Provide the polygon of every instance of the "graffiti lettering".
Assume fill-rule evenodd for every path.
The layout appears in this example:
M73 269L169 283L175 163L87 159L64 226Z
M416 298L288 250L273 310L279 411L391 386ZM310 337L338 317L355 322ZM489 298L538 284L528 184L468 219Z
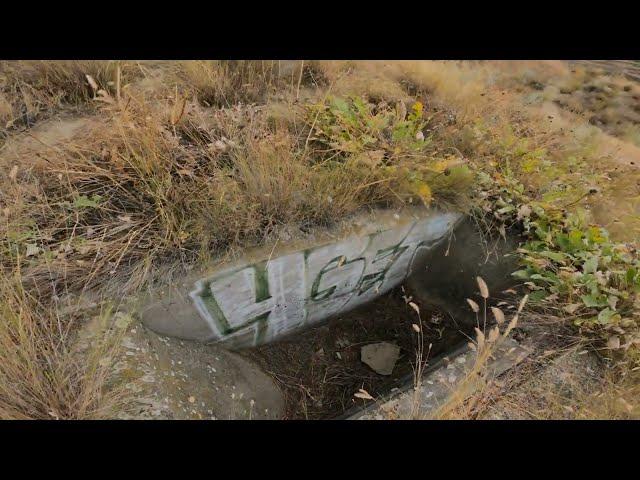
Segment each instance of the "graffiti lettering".
M417 249L427 248L443 237L458 217L454 214L444 214L363 237L352 237L340 242L217 273L196 283L196 287L190 294L201 316L207 321L212 332L211 340L234 340L248 346L271 340L303 325L310 325L360 305L388 291L401 283L409 272Z

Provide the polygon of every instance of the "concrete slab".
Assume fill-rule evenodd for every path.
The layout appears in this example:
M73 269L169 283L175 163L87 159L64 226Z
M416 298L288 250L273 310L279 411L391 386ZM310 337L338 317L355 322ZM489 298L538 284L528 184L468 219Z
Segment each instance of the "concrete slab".
M138 324L130 330L123 343L124 349L122 357L116 364L117 377L125 381L137 400L133 410L122 414L121 419L206 419L215 420L244 419L278 419L283 416L284 400L282 393L273 380L251 361L217 346L159 336Z
M462 217L460 213L435 211L422 208L410 208L399 212L381 211L360 215L344 221L333 229L315 232L285 245L270 245L243 252L243 257L232 263L220 263L200 269L189 276L152 293L141 308L142 322L158 334L204 342L223 342L227 348L251 347L283 337L302 328L314 325L364 304L398 286L413 269L416 252L430 249L442 241Z

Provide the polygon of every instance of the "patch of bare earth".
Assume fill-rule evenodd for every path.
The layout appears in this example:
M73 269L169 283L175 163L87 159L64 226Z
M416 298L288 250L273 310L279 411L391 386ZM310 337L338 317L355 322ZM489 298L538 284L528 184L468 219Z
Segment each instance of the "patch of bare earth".
M396 289L368 305L334 319L327 324L301 333L276 343L266 345L242 353L261 365L276 381L285 394L286 404L285 419L325 419L336 418L356 406L365 406L367 399L354 396L363 390L375 399L410 382L416 362L416 334L412 327L416 322L416 314L405 302L401 289ZM463 332L446 320L437 312L423 313L424 345L431 345L429 359L449 350L464 339ZM385 342L400 347L400 354L390 376L378 373L362 362L361 351L362 346Z

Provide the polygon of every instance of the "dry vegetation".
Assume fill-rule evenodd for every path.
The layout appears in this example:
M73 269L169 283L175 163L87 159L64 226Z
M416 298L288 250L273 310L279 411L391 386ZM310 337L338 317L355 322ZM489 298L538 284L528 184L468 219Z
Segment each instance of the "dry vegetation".
M93 338L87 338L82 342L72 342L74 322L61 316L61 312L52 305L43 304L35 295L28 293L22 285L18 274L8 277L3 274L0 283L0 309L1 313L0 338L0 419L70 419L111 418L128 407L128 402L123 385L112 384L111 371L125 326L121 320L115 324L111 321L112 313L109 308L97 313L96 320L101 327L95 331Z
M552 208L575 211L593 221L581 208L602 198L615 198L616 179L638 174L602 153L611 138L594 126L576 124L569 112L594 112L590 122L619 137L636 141L637 105L629 107L639 87L621 79L608 80L554 63L261 61L116 62L68 61L60 62L4 62L0 63L0 206L2 211L3 327L0 331L4 357L0 365L0 415L4 418L38 418L53 414L61 418L104 416L113 403L108 368L98 374L77 363L73 354L79 320L89 314L79 309L62 314L57 303L88 291L99 297L135 293L172 273L235 249L259 243L285 229L324 225L363 208L399 206L413 203L469 209L478 204L473 197L478 191L491 200L482 223L498 231L514 220L500 203L505 178L521 181L526 194ZM637 206L631 202L621 216L627 234L635 235ZM597 195L588 195L598 185Z

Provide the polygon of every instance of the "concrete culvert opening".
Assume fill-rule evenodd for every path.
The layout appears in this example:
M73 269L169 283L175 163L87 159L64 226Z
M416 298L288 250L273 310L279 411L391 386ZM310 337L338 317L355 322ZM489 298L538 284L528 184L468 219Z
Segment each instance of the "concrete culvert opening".
M326 419L343 417L347 412L367 407L372 401L405 389L412 379L421 349L423 363L465 345L478 324L465 299L474 298L479 302L476 277L482 275L495 293L511 285L512 261L503 255L515 249L515 242L500 237L491 239L479 232L473 220L457 214L427 213L419 216L377 212L374 223L367 216L362 223L364 230L349 229L347 235L336 236L330 241L268 253L245 254L239 263L205 272L198 272L172 289L161 292L143 312L143 320L150 329L169 337L177 337L187 342L195 340L204 347L217 350L225 349L274 381L269 394L281 397L277 417L289 419ZM244 396L263 396L264 392L249 389ZM256 412L264 407L256 399ZM217 417L229 416L226 410ZM231 385L231 397L237 395ZM250 401L249 416L254 405Z
M498 293L514 284L509 273L514 270L514 260L504 255L516 249L515 240L487 237L481 234L473 220L469 218L459 224L450 237L428 252L421 265L401 286L357 309L339 316L318 327L291 335L278 341L243 351L242 355L258 363L276 382L283 391L285 402L285 419L322 419L341 418L370 406L372 399L380 399L405 389L413 383L420 343L427 363L458 349L474 336L477 318L465 300L473 297L482 305L478 296L476 276L484 277L499 298L505 296ZM368 349L374 351L372 358L366 358ZM422 336L417 335L417 328L421 328Z

